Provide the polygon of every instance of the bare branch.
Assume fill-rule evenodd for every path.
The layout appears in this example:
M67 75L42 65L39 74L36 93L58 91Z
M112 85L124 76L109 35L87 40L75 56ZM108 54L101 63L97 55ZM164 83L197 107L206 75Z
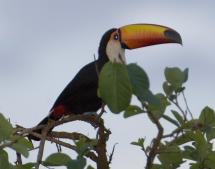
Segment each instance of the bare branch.
M37 162L35 168L35 169L39 169L40 164L42 163L42 159L44 150L45 143L47 134L50 129L49 124L42 130L42 137L40 143L38 154L37 158Z
M115 149L115 148L118 143L115 143L112 150L111 154L110 154L108 163L111 164L113 157Z
M62 132L57 132L53 131L49 133L48 136L57 138L61 138L75 140L79 140L80 138L84 138L88 141L92 140L91 139L83 134L82 133L72 132L74 133Z

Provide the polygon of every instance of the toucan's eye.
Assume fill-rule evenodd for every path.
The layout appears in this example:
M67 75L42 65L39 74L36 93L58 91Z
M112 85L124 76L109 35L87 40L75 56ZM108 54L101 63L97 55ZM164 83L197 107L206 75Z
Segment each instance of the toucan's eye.
M114 40L119 40L119 35L117 34L114 35Z

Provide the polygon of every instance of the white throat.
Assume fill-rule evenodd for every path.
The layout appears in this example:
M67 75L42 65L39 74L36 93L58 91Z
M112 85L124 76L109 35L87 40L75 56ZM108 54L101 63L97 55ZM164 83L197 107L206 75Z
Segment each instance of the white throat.
M115 62L119 63L126 64L125 53L125 49L122 48L120 43L118 41L110 40L107 45L106 50L107 55L109 59L111 62Z

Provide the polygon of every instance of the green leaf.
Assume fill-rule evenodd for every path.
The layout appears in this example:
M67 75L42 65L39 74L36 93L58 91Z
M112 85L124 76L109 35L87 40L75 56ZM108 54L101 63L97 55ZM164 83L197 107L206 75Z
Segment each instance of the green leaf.
M125 65L117 63L113 63L109 62L104 65L104 66L101 72L100 71L99 82L99 91L100 95L103 100L108 106L113 113L118 113L126 109L131 101L132 91L130 82L127 69Z
M163 85L163 89L166 95L169 96L173 93L174 89L174 87L167 82L164 82Z
M197 161L198 159L198 154L195 148L191 146L187 145L188 146L184 146L183 156L185 159L194 160L192 161Z
M215 152L211 152L208 156L207 158L204 162L206 168L214 168L215 164Z
M140 107L133 105L129 105L125 111L124 114L124 118L126 118L139 114L144 112L145 111L140 108Z
M136 64L130 64L128 65L127 66L128 72L130 81L132 86L133 91L136 96L140 97L141 94L145 92L142 90L146 90L149 89L149 79L145 71L140 67Z
M175 137L174 143L178 145L181 145L192 141L194 141L190 138L189 133L186 133L182 135L176 138Z
M181 125L185 124L184 123L183 117L176 111L175 110L171 110L171 112L172 112L174 116Z
M16 140L15 143L10 146L10 148L11 148L18 152L22 154L23 156L28 157L29 153L29 149L33 148L33 147L32 143L23 137L14 137L11 139L15 139Z
M72 160L67 154L61 153L54 153L52 154L46 158L46 159L43 163L43 165L48 166L67 166L68 162L70 162Z
M185 83L188 79L188 77L189 69L187 68L183 71L184 75L184 81Z
M201 128L202 124L200 123L198 119L191 119L193 120L185 121L182 126L183 129L194 130Z
M191 165L190 169L202 169L202 165L198 162L196 163L191 163Z
M152 169L163 169L161 165L159 164L153 164L151 168Z
M207 124L209 126L215 126L215 115L214 110L209 107L205 107L202 111L199 118L200 122L204 123L202 124Z
M25 163L27 164L13 166L11 169L32 169L35 165L35 163Z
M29 169L33 169L31 168L35 167L36 163L25 163L27 164L23 164L23 166Z
M12 125L11 125L6 118L5 120L5 116L4 118L3 114L0 113L0 142L1 142L10 138L11 134L12 136L13 129Z
M180 149L177 145L173 145L169 146L165 146L164 149L159 150L161 151L158 157L158 158L160 161L164 169L165 168L176 168L180 166L183 162L183 158L182 153Z
M160 104L149 104L148 109L148 110L152 112L157 119L158 119L163 116L163 115L165 111L167 106L170 104L167 99L163 94L159 93L154 96L160 101L158 103Z
M77 151L77 153L81 156L82 156L88 152L89 152L89 150L93 149L93 146L94 148L97 144L97 140L94 140L88 141L83 137L81 138L77 141L75 143Z
M173 124L178 127L180 127L179 123L175 120L168 116L164 114L163 113L162 118L163 118Z
M215 128L211 128L211 127L207 129L206 132L206 136L209 141L210 141L215 138Z
M139 100L143 103L143 102L147 102L156 104L157 103L158 105L158 100L157 100L149 89L150 84L149 83L149 79L145 71L140 67L136 64L129 64L127 66L129 77L131 83L133 94L136 95Z
M168 83L169 83L175 88L173 89L177 89L181 87L183 83L187 81L188 75L188 69L186 69L183 71L182 72L179 68L175 67L169 68L167 67L165 70L165 77Z
M86 165L86 159L82 157L78 157L80 158L77 158L77 160L73 160L69 161L67 165L67 169L84 169Z
M210 140L214 138L215 138L215 114L214 110L209 107L205 107L202 111L199 118L200 123L203 125L203 132L206 133L206 136L208 140Z
M3 169L8 169L9 167L8 155L6 151L0 149L0 168Z
M191 140L194 140L193 146L194 145L198 153L198 159L199 161L203 161L206 157L207 159L207 157L209 153L212 148L212 145L209 143L207 141L204 136L202 132L198 131L194 131L196 132L186 132L188 133Z
M87 168L88 169L94 169L94 166L93 168L90 164Z
M139 138L137 142L131 142L132 145L138 146L142 148L144 150L145 149L144 146L145 139L143 138Z

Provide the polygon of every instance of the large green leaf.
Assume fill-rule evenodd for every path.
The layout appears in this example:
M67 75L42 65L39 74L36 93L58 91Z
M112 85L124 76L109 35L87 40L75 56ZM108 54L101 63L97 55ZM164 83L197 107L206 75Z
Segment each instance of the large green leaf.
M6 117L2 116L4 115L0 113L0 142L10 138L11 134L12 136L13 128L12 126L7 119L4 118Z
M0 149L0 169L8 169L9 167L8 155L6 151Z
M140 67L136 64L129 64L127 66L129 77L131 83L133 94L136 95L139 100L143 103L143 102L147 102L153 104L159 104L159 100L155 97L149 89L150 85L149 83L149 79L145 71Z
M101 72L100 71L99 82L99 92L100 96L103 100L108 106L113 113L118 113L126 109L128 106L130 102L132 94L131 84L130 83L127 69L125 65L117 63L113 63L109 62L104 65L104 66Z
M133 91L136 96L141 97L141 96L144 91L144 90L148 90L149 88L149 79L145 71L140 67L136 64L130 64L128 65L127 66L128 72L130 81L131 81Z
M61 153L54 153L52 154L46 158L46 160L42 163L46 166L67 166L68 162L72 160L67 154Z

